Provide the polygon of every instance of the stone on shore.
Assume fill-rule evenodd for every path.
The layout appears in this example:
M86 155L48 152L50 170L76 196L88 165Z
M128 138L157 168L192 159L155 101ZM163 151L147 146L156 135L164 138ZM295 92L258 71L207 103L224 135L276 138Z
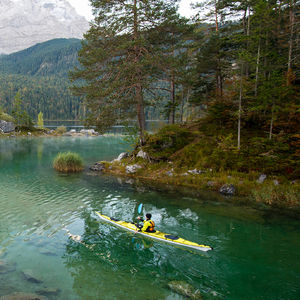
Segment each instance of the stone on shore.
M120 153L118 157L119 158L117 158L113 161L120 161L128 157L129 155L129 153L125 152L121 153Z
M142 168L140 165L136 164L132 165L130 165L126 166L126 173L129 174L133 174L137 172L138 170Z
M101 172L105 169L105 165L102 163L96 163L88 168L93 171Z
M227 184L223 185L220 189L219 192L224 195L232 196L234 195L236 190L234 185L232 184Z
M147 153L142 150L140 150L136 156L137 157L147 160L149 157Z
M261 174L257 180L257 184L258 183L260 184L264 182L267 177L267 175L263 174Z
M1 129L3 133L7 133L15 131L15 127L14 123L5 121L4 120L0 120L0 129Z

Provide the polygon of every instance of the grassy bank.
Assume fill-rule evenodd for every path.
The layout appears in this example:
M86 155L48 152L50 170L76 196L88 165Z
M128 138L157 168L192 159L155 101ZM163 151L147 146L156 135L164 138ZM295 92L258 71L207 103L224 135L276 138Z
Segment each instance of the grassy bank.
M199 121L185 126L173 125L162 128L158 133L147 136L145 145L141 147L136 147L129 157L122 160L109 163L105 162L105 172L111 173L123 176L128 176L172 185L189 187L196 189L218 191L225 184L235 186L235 195L244 197L248 202L261 204L274 207L285 208L300 208L299 158L299 141L297 136L280 135L274 136L273 140L251 134L243 137L242 147L239 151L235 146L235 135L223 129L208 128L212 125ZM140 166L131 174L125 167L135 165ZM146 156L142 158L137 154L142 150ZM258 180L263 173L266 180Z

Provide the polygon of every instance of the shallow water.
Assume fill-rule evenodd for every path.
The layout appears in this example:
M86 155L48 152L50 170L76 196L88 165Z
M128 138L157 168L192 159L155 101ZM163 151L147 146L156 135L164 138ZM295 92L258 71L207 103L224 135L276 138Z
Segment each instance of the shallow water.
M58 294L48 295L50 299L184 299L184 297L171 291L167 286L170 281L183 281L201 291L204 299L299 299L300 291L300 222L275 215L263 213L250 208L240 207L216 201L216 194L205 193L198 199L183 196L177 192L163 191L127 180L104 175L96 175L86 169L82 174L65 176L57 173L52 168L53 157L60 151L76 151L83 157L86 166L100 160L110 160L128 148L118 137L76 138L59 138L0 139L0 296L16 292L36 292L46 287L59 289ZM94 211L125 220L133 220L137 215L137 208L140 203L144 203L144 212L151 212L157 226L163 231L181 236L189 240L210 245L215 249L207 253L186 250L140 237L99 221ZM32 274L40 283L32 282L25 278L24 272ZM69 237L68 233L81 236L81 242L76 242Z

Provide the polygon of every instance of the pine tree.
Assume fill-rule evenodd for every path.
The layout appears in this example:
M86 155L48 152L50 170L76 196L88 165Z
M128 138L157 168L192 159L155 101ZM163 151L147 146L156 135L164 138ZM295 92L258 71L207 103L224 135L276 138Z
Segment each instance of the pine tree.
M90 124L97 125L98 129L103 130L123 119L128 119L136 116L138 121L141 143L144 139L145 123L145 94L155 77L155 73L158 72L157 58L159 54L155 50L149 39L149 33L157 28L169 18L169 16L176 13L176 0L116 0L112 1L100 0L92 0L91 3L94 9L95 19L85 37L82 49L79 53L79 58L82 68L76 69L71 75L71 80L84 79L83 85L74 87L75 93L85 96L85 103L87 107L87 119Z

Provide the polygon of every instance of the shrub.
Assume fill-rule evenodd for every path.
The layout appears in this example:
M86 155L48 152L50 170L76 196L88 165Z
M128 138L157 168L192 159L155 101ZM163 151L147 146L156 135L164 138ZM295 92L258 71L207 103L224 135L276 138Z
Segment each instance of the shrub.
M158 133L151 135L147 137L146 145L143 149L153 158L166 160L173 154L184 147L195 138L189 130L178 125L167 125L158 131Z
M63 134L66 133L67 130L65 126L61 125L63 126L60 126L56 128L56 132L59 134Z
M78 172L83 170L83 161L81 157L76 153L69 152L65 152L63 153L59 153L54 160L53 165L53 166L57 171L65 173Z

